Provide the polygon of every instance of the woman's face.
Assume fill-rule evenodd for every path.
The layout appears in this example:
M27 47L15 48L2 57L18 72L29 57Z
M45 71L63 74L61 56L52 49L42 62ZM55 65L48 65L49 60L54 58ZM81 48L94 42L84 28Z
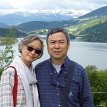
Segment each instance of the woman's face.
M22 48L22 52L21 57L24 63L26 64L30 64L37 59L38 59L38 58L40 55L42 51L41 51L42 49L42 45L40 41L39 40L36 40L32 41L32 42L28 44L23 46Z

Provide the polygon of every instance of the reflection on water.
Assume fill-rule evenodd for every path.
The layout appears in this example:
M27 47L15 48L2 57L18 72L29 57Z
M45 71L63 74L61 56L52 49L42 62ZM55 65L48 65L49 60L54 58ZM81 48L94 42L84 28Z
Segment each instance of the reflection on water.
M70 47L68 53L68 57L69 55L70 59L75 61L84 66L84 67L88 65L95 65L97 68L102 69L107 69L107 59L106 61L107 53L107 43L100 43L84 42L77 42L71 41ZM36 64L48 58L49 58L48 52L46 50L47 50L45 41L44 44L44 51L45 49L44 53L41 59L38 59L38 60L33 63ZM18 54L17 45L16 43L13 47L13 48L15 51L15 55ZM0 46L0 50L3 49L3 46Z

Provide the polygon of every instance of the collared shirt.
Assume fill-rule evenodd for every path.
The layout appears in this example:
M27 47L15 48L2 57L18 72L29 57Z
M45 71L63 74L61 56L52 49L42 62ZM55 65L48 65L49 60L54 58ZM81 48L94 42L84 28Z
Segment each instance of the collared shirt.
M38 82L38 86L40 95L41 107L61 107L61 97L62 89L65 88L66 80L67 69L69 65L71 60L67 57L66 56L64 64L61 66L61 70L59 74L55 71L54 67L52 66L51 59L49 59L37 65L35 68L36 73ZM68 97L67 104L69 105L66 107L94 107L94 106L91 93L89 84L87 75L85 69L80 65L75 62L75 65L73 73L73 77L71 78L71 82L70 91Z

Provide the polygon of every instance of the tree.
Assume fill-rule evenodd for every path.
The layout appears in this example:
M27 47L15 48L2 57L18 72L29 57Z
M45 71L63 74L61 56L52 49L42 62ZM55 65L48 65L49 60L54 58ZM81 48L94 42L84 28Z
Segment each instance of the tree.
M15 35L16 31L15 27L13 27L9 30L8 34L7 34L5 39L3 40L5 41L2 41L5 46L5 49L3 50L1 50L0 55L0 77L1 75L4 70L12 61L14 55L13 54L14 52L12 46L14 44L18 41L17 40L15 37L17 37Z
M94 66L88 66L86 67L86 71L87 71L90 83L92 92L93 93L94 101L95 105L103 105L103 107L107 107L107 70L99 70Z

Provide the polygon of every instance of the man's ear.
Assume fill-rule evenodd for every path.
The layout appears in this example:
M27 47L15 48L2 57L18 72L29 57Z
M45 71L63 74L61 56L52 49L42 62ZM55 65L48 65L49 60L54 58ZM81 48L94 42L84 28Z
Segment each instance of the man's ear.
M70 47L70 43L68 43L68 50Z

